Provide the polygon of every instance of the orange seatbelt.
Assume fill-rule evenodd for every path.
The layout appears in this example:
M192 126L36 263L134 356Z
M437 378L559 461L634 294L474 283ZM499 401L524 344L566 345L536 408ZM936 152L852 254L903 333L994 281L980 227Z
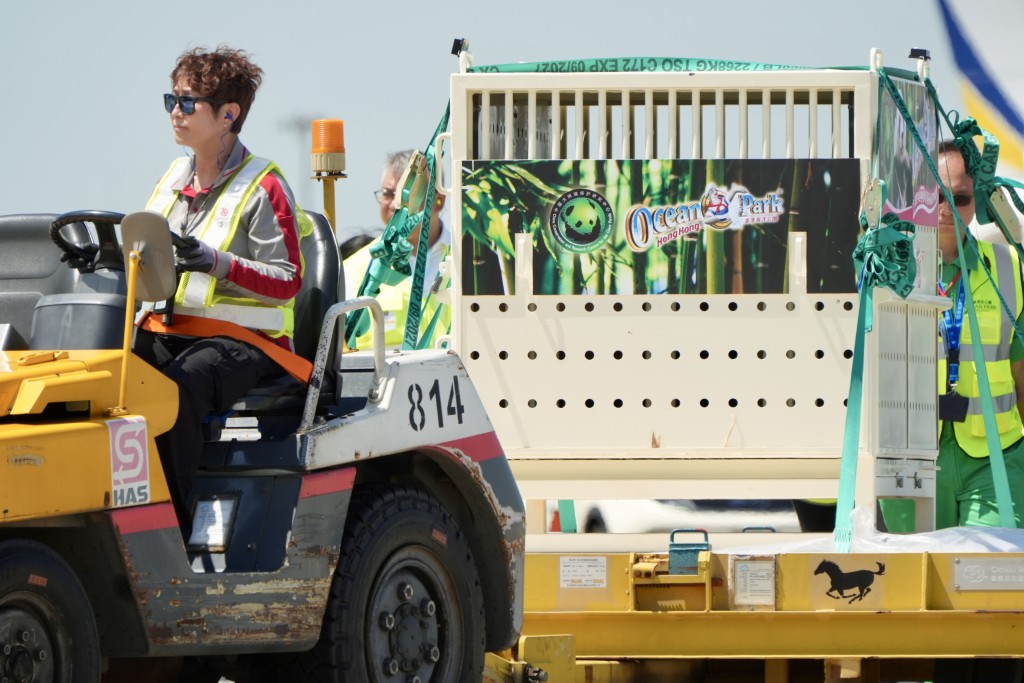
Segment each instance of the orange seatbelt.
M179 314L174 315L172 326L164 325L157 315L147 314L139 324L139 328L158 334L168 334L197 337L225 336L245 342L259 349L297 380L305 384L309 383L313 367L309 361L282 347L270 339L237 324L219 320Z

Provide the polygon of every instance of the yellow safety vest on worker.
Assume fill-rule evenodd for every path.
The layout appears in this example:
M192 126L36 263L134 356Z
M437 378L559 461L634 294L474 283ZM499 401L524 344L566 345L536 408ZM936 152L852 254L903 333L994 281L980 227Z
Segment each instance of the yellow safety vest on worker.
M449 331L451 316L447 290L451 280L439 271L435 277L424 281L423 304L419 329L420 346L430 348L435 339ZM399 284L394 286L382 285L379 294L375 297L383 309L385 344L387 348L401 348L404 336L411 289L412 277L408 277ZM345 260L344 266L356 286L347 296L355 297L357 289L372 260L370 248L375 242L365 246ZM356 349L361 350L373 348L373 333L371 329L356 339ZM448 255L450 248L445 246L441 255L442 263Z
M1014 331L997 296L997 288L1016 320L1022 309L1021 273L1018 253L1005 245L977 241L978 252L992 274L991 280L980 266L969 271L969 280L978 327L981 335L981 350L986 366L1000 442L1003 449L1020 440L1024 434L1011 368L1010 352ZM969 398L966 421L952 423L957 443L971 457L985 457L989 455L983 416L982 399L975 364L976 358L969 321L965 319L961 325L959 378L956 388L957 394ZM939 346L939 391L944 391L947 379L946 352L940 339ZM955 287L951 294L955 303L958 291Z
M216 279L205 273L186 272L181 277L174 299L176 313L225 321L261 331L272 337L293 337L294 325L293 300L281 306L273 306L252 298L219 295L215 293ZM244 208L264 177L271 172L281 173L275 163L249 154L243 161L237 171L226 181L226 185L196 236L204 242L226 251L236 233ZM168 217L179 193L174 187L180 187L192 172L190 157L180 157L173 162L160 181L145 208ZM313 233L312 221L296 204L297 224L300 240ZM231 216L230 221L218 220L222 216Z

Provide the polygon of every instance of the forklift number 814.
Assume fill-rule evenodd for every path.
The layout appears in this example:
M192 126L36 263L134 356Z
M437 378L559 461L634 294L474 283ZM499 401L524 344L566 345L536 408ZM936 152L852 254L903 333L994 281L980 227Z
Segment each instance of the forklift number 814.
M432 400L436 409L437 423L438 428L444 429L444 415L455 416L458 424L462 424L465 410L461 400L458 380L458 376L453 376L451 386L448 392L447 405L443 410L442 403L440 381L435 379L430 388L427 398L428 402ZM411 426L416 432L425 429L427 416L424 406L424 392L420 384L414 383L409 386L408 397L410 402L409 421Z

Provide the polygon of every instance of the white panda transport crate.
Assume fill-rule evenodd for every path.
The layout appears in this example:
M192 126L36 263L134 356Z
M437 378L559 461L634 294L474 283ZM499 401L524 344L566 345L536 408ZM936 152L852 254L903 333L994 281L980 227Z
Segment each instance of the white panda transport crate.
M788 283L783 294L534 295L533 251L537 248L527 234L515 235L514 294L465 295L463 268L453 268L453 320L451 346L460 353L486 406L525 497L530 500L624 498L661 499L787 499L836 498L858 301L855 284L845 293L808 294L806 232L788 233ZM451 78L453 261L465 264L464 169L484 160L681 159L851 159L859 161L860 185L869 177L879 103L878 74L874 71L804 70L655 73L466 73L467 55L463 55L463 71ZM936 229L918 227L915 244L918 273L914 292L906 299L875 289L874 330L867 336L865 383L858 466L857 505L875 509L875 497L909 497L918 501L917 530L932 529L937 428L936 323L945 301L936 296ZM536 505L531 508L531 534L539 530ZM924 86L906 79L900 87L912 92Z

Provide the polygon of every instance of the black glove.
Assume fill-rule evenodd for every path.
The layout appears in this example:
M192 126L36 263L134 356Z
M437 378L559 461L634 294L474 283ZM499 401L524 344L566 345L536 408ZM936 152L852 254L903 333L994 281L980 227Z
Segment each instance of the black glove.
M61 262L65 263L70 268L76 269L81 273L90 273L94 271L94 263L95 257L99 250L99 245L89 243L84 245L76 246L78 254L72 254L65 251L61 256Z
M209 273L214 270L218 262L220 253L212 247L194 237L184 237L174 247L176 264L180 270Z

